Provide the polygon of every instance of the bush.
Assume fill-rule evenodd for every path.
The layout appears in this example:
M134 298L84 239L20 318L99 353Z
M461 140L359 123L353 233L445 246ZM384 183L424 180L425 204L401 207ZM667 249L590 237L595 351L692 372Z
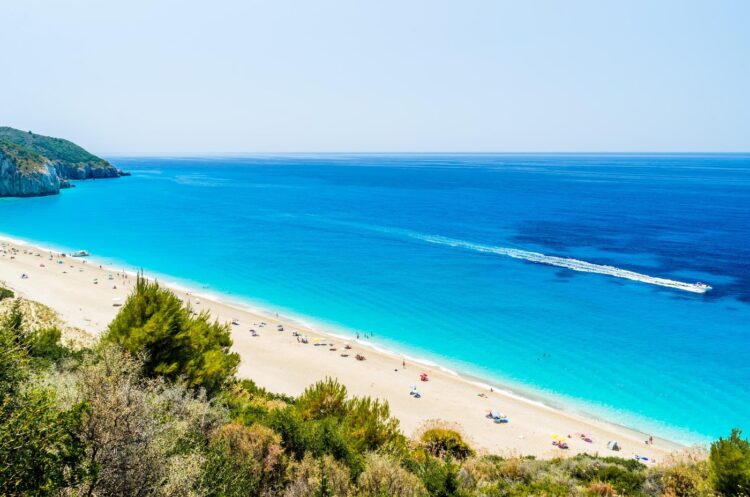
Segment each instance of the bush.
M181 379L190 387L202 387L211 395L217 393L226 382L233 377L239 362L239 355L229 352L232 343L228 326L210 322L207 311L196 317L172 292L159 286L157 282L149 282L139 274L136 284L136 288L109 327L105 339L119 344L130 352L146 352L145 373L152 376L161 376L173 380Z
M399 427L399 421L391 416L388 403L377 399L373 400L369 397L355 398L349 400L346 405L346 413L343 423L355 449L360 452L382 450L401 455L406 449L406 441Z
M293 464L290 468L289 475L290 482L283 494L284 497L346 497L350 495L350 476L346 467L337 462L330 456L317 459L308 454L301 462Z
M346 401L347 393L346 387L342 385L336 380L327 377L324 381L320 381L309 387L305 390L299 398L296 403L297 408L303 419L307 420L314 419L322 419L330 416L338 418L343 418L347 412L347 405Z
M19 299L12 302L9 312L5 316L2 324L0 325L14 335L19 343L23 342L25 337L24 322L24 316L21 307L21 300Z
M0 495L46 496L55 494L62 489L80 482L87 473L88 466L84 462L84 447L79 434L81 430L82 416L87 406L83 403L77 404L70 409L61 409L55 403L53 390L33 387L9 398L0 399Z
M236 381L229 385L218 395L217 400L228 408L233 419L248 426L257 422L267 424L269 415L272 411L286 408L294 399L288 396L274 394L256 386L251 380Z
M312 450L313 455L319 457L325 455L331 455L338 461L346 465L350 472L356 477L363 469L363 454L355 449L355 444L345 426L334 418L330 417L319 421L307 423L306 430L308 438L308 445Z
M161 379L143 379L141 362L119 347L109 343L90 355L75 370L76 388L75 399L85 402L88 408L83 420L82 439L85 444L88 464L98 470L80 488L76 495L125 496L159 495L161 485L168 483L172 488L196 485L199 479L190 463L200 461L209 437L225 420L225 413L212 405L203 397L179 384L170 384ZM179 475L167 473L178 468L184 468L186 473Z
M727 439L721 438L710 446L709 473L711 483L716 491L727 497L742 496L750 496L750 441L741 437L742 431L735 428Z
M617 493L614 488L610 483L598 482L593 482L589 484L586 490L586 495L593 497L617 497Z
M697 461L690 464L679 464L663 469L661 473L661 488L664 495L675 497L696 497L710 494L707 483L708 479L708 466L705 461Z
M51 361L57 361L66 356L71 352L60 344L61 332L56 326L50 328L43 328L29 334L27 339L29 352L30 356L40 359Z
M284 447L299 461L307 452L317 457L328 454L346 465L353 476L357 477L364 468L363 453L380 450L396 455L403 455L406 450L406 441L399 429L399 422L390 416L388 404L368 397L348 399L345 387L335 380L328 378L307 388L294 404L286 408L268 410L263 415L259 411L251 412L251 401L245 401L242 418L264 420L281 435ZM247 392L244 397L252 395Z
M594 481L598 480L604 482L611 483L618 492L627 495L635 495L639 493L641 487L645 480L644 473L631 471L615 464L608 464L600 467L595 473Z
M459 465L449 458L446 460L438 459L430 456L418 463L412 468L420 479L431 497L448 497L457 496L460 490L459 475Z
M463 460L474 455L474 450L464 441L462 436L458 431L439 425L428 426L421 434L420 441L422 446L427 452L436 457L450 457L459 460Z
M286 451L296 459L299 460L303 458L306 452L310 451L309 442L309 437L303 421L297 410L291 406L287 408L271 412L268 417L268 422L269 426L282 436L282 445Z
M569 477L556 477L548 475L540 479L533 481L525 485L520 485L516 487L511 495L518 496L534 496L557 497L568 497L575 494L575 482Z
M64 488L76 484L84 478L90 468L84 461L84 446L80 436L82 417L88 406L81 401L66 408L57 404L55 390L36 386L30 383L31 373L27 346L23 343L22 326L23 320L18 307L14 306L9 319L0 326L0 495L22 495L35 496L54 495Z
M285 457L280 443L282 438L269 428L257 424L249 427L234 423L231 423L220 428L210 444L210 454L205 476L210 480L210 488L223 490L211 494L227 497L233 496L242 497L252 495L266 495L272 492L276 494L282 481L285 467Z
M359 477L357 481L358 496L365 497L422 497L427 495L426 489L417 477L400 466L399 462L392 458L374 453L370 453L366 458L365 470Z
M28 359L25 349L18 341L16 334L1 324L0 325L0 403L6 396L10 397L17 392L23 381L27 378L29 373L27 365Z
M4 287L0 287L0 301L1 301L8 298L12 298L15 296L13 291L9 289Z

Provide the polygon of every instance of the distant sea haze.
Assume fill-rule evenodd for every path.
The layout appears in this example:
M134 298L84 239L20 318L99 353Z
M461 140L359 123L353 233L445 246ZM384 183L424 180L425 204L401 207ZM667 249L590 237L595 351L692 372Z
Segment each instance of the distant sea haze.
M330 155L187 160L112 158L111 162L134 176L110 181L84 182L56 197L0 200L0 233L69 250L86 249L100 259L162 275L162 279L201 288L311 321L345 334L368 333L378 345L422 358L568 409L579 410L688 443L723 435L750 418L750 228L750 155L586 155Z

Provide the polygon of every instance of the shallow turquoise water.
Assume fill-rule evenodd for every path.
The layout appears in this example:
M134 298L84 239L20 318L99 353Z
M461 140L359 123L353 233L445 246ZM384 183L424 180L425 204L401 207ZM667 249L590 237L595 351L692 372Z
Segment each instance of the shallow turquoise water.
M113 159L114 164L133 173L131 178L84 182L56 197L0 200L0 233L70 249L87 249L97 257L176 277L180 280L348 330L374 334L375 343L511 386L517 390L689 442L717 436L750 421L750 157L741 155L712 156L480 155L455 156L264 156L246 159ZM515 249L592 263L683 282L704 281L715 288L703 295L609 275L583 272L509 256Z

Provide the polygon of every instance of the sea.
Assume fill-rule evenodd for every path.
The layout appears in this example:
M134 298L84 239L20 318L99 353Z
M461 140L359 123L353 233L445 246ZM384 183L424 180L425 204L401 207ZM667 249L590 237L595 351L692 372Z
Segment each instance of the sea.
M86 249L96 259L159 276L161 280L295 318L328 331L365 340L376 346L557 407L594 416L688 444L703 443L729 433L734 426L750 428L750 155L527 154L411 155L300 154L210 158L108 158L133 176L106 180L80 181L57 196L0 200L0 234L68 251Z

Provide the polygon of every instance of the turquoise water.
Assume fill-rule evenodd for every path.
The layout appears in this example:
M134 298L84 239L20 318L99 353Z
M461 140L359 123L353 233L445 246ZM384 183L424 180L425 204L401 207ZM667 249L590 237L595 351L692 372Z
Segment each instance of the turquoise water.
M174 277L192 284L349 331L371 333L375 342L573 409L579 409L691 443L724 434L733 426L750 424L750 155L614 156L581 155L259 156L245 159L111 159L118 167L133 172L132 178L83 182L55 197L0 200L0 233L70 249L87 249L96 257ZM652 277L687 283L702 281L715 287L707 295L656 284ZM623 271L632 271L640 281L625 278Z

